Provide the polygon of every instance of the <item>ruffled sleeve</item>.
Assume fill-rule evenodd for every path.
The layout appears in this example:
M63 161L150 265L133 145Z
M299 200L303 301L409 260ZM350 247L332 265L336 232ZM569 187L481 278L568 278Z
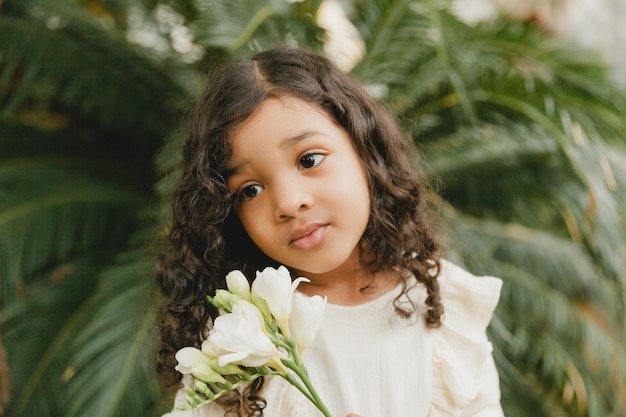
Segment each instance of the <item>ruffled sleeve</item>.
M477 277L449 262L442 261L442 272L439 278L443 302L445 310L441 328L436 332L433 341L433 379L432 404L429 417L499 417L503 416L500 400L499 380L492 354L492 346L486 335L486 330L498 301L502 284L500 279L492 277Z

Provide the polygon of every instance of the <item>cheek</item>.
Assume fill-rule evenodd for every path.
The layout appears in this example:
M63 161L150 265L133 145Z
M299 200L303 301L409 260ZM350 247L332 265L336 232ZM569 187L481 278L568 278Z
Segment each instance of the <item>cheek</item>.
M240 208L236 208L235 211L238 218L242 226L247 233L249 226L250 223L249 216L246 210L241 210Z
M259 237L263 236L261 215L257 211L256 215L253 210L235 210L238 216L241 224L244 230L253 241L258 244Z
M369 211L371 195L370 192L369 179L367 173L360 163L355 163L355 166L353 168L354 176L349 180L352 185L352 191L355 198L359 199L360 203L365 205Z

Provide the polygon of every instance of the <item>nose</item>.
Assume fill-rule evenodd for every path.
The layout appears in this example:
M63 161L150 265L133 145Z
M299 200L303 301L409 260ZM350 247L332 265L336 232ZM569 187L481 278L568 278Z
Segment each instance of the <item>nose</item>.
M282 221L297 217L300 213L313 207L314 201L313 196L309 189L302 182L287 184L283 181L281 186L277 187L274 191L274 206L275 216L278 221Z

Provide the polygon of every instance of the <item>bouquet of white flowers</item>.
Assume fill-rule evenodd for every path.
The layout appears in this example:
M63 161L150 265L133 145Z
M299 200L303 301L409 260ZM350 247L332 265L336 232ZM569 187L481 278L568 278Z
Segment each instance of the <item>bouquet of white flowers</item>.
M277 269L267 268L258 273L251 287L241 271L232 271L226 276L227 290L217 290L214 297L208 297L209 302L223 312L215 320L207 338L199 349L185 346L176 353L178 364L176 369L183 374L191 374L194 379L194 389L187 387L187 409L198 407L213 401L225 393L261 376L274 375L282 377L299 390L327 417L332 417L312 385L301 359L303 351L310 346L321 323L326 305L326 299L319 296L308 297L294 291L301 281L308 281L305 277L292 281L288 270L282 266Z

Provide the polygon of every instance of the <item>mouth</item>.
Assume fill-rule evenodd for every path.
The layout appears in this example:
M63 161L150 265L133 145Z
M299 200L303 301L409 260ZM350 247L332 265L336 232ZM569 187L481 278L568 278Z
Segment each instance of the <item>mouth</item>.
M289 246L298 249L305 250L314 248L322 243L329 227L329 224L319 223L312 223L296 229L290 234L289 241Z

